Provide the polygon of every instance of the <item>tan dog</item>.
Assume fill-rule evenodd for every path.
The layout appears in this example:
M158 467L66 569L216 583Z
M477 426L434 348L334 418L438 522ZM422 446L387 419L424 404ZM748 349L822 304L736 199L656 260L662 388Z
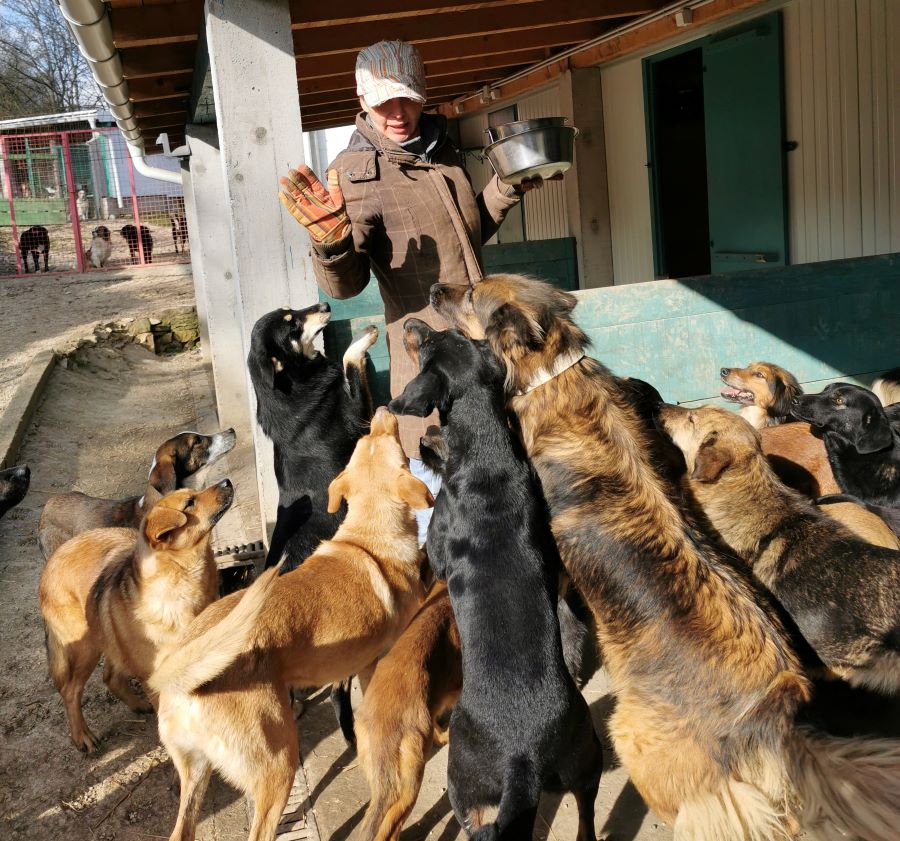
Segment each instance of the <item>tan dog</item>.
M381 407L373 417L370 433L359 440L347 467L330 483L328 510L334 513L345 498L349 512L333 538L322 542L300 567L275 579L263 613L244 604L240 592L219 600L195 620L149 682L159 694L159 737L171 755L181 779L181 802L171 841L193 841L198 813L213 767L253 799L255 810L249 838L253 841L271 841L291 788L298 760L297 732L288 697L289 686L324 686L358 674L364 689L379 657L386 653L418 610L423 594L420 573L421 559L413 510L430 507L434 502L426 486L412 475L400 445L397 419Z
M454 325L487 342L506 367L509 404L517 416L522 439L542 483L562 561L593 612L616 705L609 727L616 751L647 804L672 825L677 841L764 841L789 838L801 826L819 838L845 836L894 841L900 820L900 744L878 740L840 739L796 724L796 716L810 696L811 686L781 622L748 572L737 569L731 556L689 525L668 497L649 461L650 446L639 419L609 370L584 354L589 341L570 315L579 299L540 281L513 275L496 275L472 286L436 284L431 288L431 305Z
M157 656L217 595L217 573L209 541L210 531L232 503L234 493L229 479L201 491L182 489L154 501L139 530L123 528L96 529L78 535L62 545L46 563L39 585L39 602L46 626L48 664L53 682L63 698L72 740L80 750L92 751L99 741L84 720L81 704L84 687L102 655L105 659L103 678L110 690L136 712L151 711L154 695L148 692L150 702L134 694L127 682L131 676L145 682L155 668Z
M721 390L721 396L725 399L742 405L740 412L741 416L757 429L781 424L791 418L791 398L804 393L793 374L778 365L766 362L752 362L745 368L722 368L720 372L723 381L727 387Z
M759 429L763 451L776 473L783 482L811 498L842 492L834 477L823 440L814 433L810 423L798 422Z
M445 582L438 582L418 613L390 651L377 665L356 718L357 743L360 763L369 785L371 798L358 835L359 841L397 841L401 830L418 797L425 765L433 743L445 744L448 732L438 727L437 719L456 704L462 688L462 665L460 641Z
M686 456L691 491L717 533L746 563L787 609L800 631L826 665L852 681L893 693L900 691L900 553L867 544L778 480L760 449L758 433L737 414L712 406L693 410L666 405L659 411L659 422Z

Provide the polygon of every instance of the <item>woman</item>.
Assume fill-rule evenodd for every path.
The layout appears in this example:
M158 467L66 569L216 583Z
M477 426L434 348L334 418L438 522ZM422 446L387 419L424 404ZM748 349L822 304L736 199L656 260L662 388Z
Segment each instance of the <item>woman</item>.
M418 371L403 349L402 323L413 315L442 330L447 325L429 306L429 289L437 281L474 284L482 278L481 247L494 233L525 190L540 185L540 181L510 188L494 176L476 197L457 149L449 142L445 117L422 113L425 97L425 73L421 58L414 46L398 41L384 41L360 51L356 66L357 95L362 109L347 148L339 154L327 172L327 190L307 166L290 171L279 197L290 213L307 228L313 244L312 255L317 282L328 295L341 300L361 293L374 272L384 301L390 362L391 395L397 396ZM400 418L401 439L414 473L436 491L440 481L419 460L418 441L431 419Z

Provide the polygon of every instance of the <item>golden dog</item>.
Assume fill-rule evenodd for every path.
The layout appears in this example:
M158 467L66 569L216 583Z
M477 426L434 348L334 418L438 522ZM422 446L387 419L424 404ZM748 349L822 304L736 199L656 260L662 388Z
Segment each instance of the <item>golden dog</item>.
M39 586L39 603L46 627L47 654L51 677L64 702L72 740L81 751L92 751L99 742L84 720L81 704L84 687L102 655L105 659L103 678L110 690L136 712L151 712L155 696L148 692L150 703L133 693L127 681L131 676L145 682L154 670L160 649L171 641L217 596L217 572L209 541L211 529L231 505L234 494L228 479L202 490L181 489L163 497L148 489L148 512L139 530L124 528L104 528L87 531L65 542L52 554L43 571Z
M264 609L252 606L263 585L246 604L240 592L227 596L210 606L192 623L149 681L159 696L158 719L161 740L173 759L181 781L181 799L172 841L192 841L205 789L214 768L253 799L255 810L249 837L253 841L273 839L292 784L298 761L297 733L287 694L290 686L324 686L358 674L364 689L379 657L389 649L419 608L423 593L420 575L421 558L413 509L429 508L434 502L426 486L412 475L400 445L397 419L381 407L372 420L370 433L359 440L347 467L330 483L328 509L333 514L346 498L349 512L333 538L325 541L298 568L271 581Z
M718 534L786 608L801 632L826 665L849 680L893 693L900 693L900 553L864 542L778 480L760 449L758 433L738 415L713 406L691 410L675 406L663 406L658 421L683 452L688 466L690 490ZM860 507L861 513L879 519Z
M791 400L804 392L793 374L778 365L766 362L752 362L745 368L721 368L720 375L727 388L720 390L723 398L741 405L740 415L757 429L779 425L791 419Z

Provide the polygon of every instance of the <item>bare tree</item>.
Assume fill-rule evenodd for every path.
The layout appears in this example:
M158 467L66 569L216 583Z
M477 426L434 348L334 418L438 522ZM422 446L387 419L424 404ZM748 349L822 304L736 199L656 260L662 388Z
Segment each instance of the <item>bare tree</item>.
M52 0L0 0L0 118L45 113L57 113L98 105L101 99L99 91L56 2Z

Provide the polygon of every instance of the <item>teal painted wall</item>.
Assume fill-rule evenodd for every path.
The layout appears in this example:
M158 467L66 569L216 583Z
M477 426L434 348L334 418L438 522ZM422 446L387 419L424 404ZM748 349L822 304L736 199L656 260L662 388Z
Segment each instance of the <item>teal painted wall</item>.
M816 392L833 380L850 380L867 386L880 372L900 364L900 253L870 257L677 280L662 280L574 292L580 300L573 315L592 341L590 355L602 361L617 374L638 377L654 384L669 402L710 402L718 399L720 367L741 366L756 360L771 361L791 370L808 391ZM331 300L334 316L326 335L326 353L337 360L354 334L372 322L378 325L382 335L370 353L374 389L379 403L388 400L387 377L388 360L380 298L374 281L359 297L346 301ZM539 263L504 263L502 270L539 274ZM569 275L563 275L560 284L569 283ZM517 244L535 247L540 243Z
M664 280L577 292L580 301L573 315L592 340L591 355L607 364L616 374L634 376L652 382L669 402L708 402L718 399L720 367L742 366L756 360L772 361L792 371L807 391L815 392L834 380L851 380L867 386L880 372L900 364L900 253L873 257L809 264L679 280Z

